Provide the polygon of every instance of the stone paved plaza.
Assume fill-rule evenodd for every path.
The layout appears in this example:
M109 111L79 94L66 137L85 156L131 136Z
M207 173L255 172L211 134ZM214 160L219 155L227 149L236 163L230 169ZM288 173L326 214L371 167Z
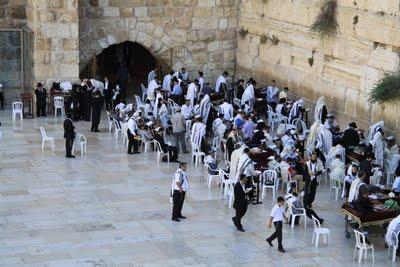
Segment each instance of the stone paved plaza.
M266 220L273 203L269 193L263 205L250 206L244 220L245 233L237 232L232 223L233 209L228 209L216 185L208 189L203 178L203 167L188 166L191 188L183 212L189 219L178 223L170 221L171 207L169 200L171 176L177 167L176 163L157 163L154 152L138 155L128 156L123 146L112 139L112 135L105 131L105 121L101 124L103 132L96 134L88 132L89 122L76 122L76 130L88 136L88 153L84 158L68 159L64 158L64 142L62 138L62 119L52 117L24 120L22 124L12 125L10 111L0 111L2 137L0 144L0 266L242 266L359 266L351 260L355 240L345 238L343 218L339 213L340 201L335 201L326 184L319 188L314 208L327 222L323 225L331 230L331 247L323 246L316 248L311 245L312 222L308 219L307 230L303 229L303 223L292 230L285 224L284 229L284 244L287 254L281 254L266 244L265 238L272 233L266 226ZM375 248L375 266L397 266L386 258L387 251L384 246L382 237L372 238ZM56 137L56 152L47 149L41 152L40 126L45 126L49 136ZM370 258L362 266L373 265Z

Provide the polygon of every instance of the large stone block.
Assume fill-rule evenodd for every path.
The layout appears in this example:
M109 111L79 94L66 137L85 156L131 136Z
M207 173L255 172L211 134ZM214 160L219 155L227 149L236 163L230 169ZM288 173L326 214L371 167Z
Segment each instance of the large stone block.
M135 7L134 9L134 13L136 17L146 17L147 15L147 7Z
M398 70L400 61L399 54L398 52L389 51L385 49L380 46L379 45L376 49L371 52L368 61L368 65L385 71L393 72Z

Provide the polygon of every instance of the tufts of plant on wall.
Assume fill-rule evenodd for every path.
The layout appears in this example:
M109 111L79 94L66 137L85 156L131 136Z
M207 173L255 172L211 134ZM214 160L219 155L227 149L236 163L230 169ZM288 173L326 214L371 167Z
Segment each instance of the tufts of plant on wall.
M238 33L239 33L239 35L242 39L246 37L246 36L249 32L247 29L241 28Z
M267 42L268 38L266 34L262 34L260 38L260 43L263 44Z
M396 72L398 73L390 74L385 74L385 76L380 80L377 83L370 93L369 101L373 103L379 102L377 103L389 102L400 99L400 72Z
M336 17L337 15L337 1L335 0L325 0L321 8L320 14L319 14L314 22L311 26L311 31L317 32L321 34L321 36L328 35L331 33L335 32L338 25Z
M276 35L272 34L273 35L269 37L269 39L272 43L274 45L278 45L280 41L278 37Z

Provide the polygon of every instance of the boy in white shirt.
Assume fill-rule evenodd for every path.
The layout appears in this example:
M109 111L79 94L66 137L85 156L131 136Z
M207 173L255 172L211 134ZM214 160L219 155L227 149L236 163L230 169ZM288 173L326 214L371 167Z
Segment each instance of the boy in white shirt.
M269 221L268 226L270 229L272 226L272 221L274 224L275 228L275 232L269 237L266 240L272 248L272 241L276 238L278 238L278 251L283 253L286 251L283 249L282 242L282 230L283 220L284 218L286 222L288 221L285 215L285 210L284 205L285 201L283 197L278 197L277 199L277 203L273 208L271 212L271 216Z

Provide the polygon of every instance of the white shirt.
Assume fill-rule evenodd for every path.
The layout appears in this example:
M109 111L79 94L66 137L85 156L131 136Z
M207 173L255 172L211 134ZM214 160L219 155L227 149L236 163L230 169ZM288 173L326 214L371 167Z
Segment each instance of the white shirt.
M189 119L191 117L192 113L192 109L191 107L186 105L185 103L181 108L181 111L182 115L186 118L184 119Z
M186 193L189 188L189 185L187 175L183 170L179 169L175 172L173 182L172 186L174 191L175 190L180 190L176 183L181 183L182 190Z
M285 210L284 206L280 207L279 208L278 204L275 204L275 205L271 211L271 215L269 215L273 218L273 222L276 222L283 221L284 217L283 217Z
M202 90L204 85L204 81L203 77L199 77L198 79L199 83L200 87L199 85L200 89L200 93Z
M222 75L220 75L217 80L216 82L215 91L215 92L219 93L221 84L225 83L226 85L226 80L224 76Z
M147 99L152 100L154 100L154 94L155 90L159 87L158 86L157 82L153 79L148 86L147 91Z
M232 104L227 103L229 102L224 102L224 103L220 105L221 111L224 116L225 121L226 120L230 120L233 116L233 108Z
M171 84L172 76L169 74L168 74L164 77L163 82L163 86L162 86L164 90L171 91Z
M248 102L248 104L252 105L255 98L254 88L255 87L251 84L247 86L242 96L241 103L241 105L245 105L246 102Z
M195 84L196 83L190 83L188 87L187 92L186 99L191 101L190 102L191 107L193 107L195 103L194 104L194 100L197 94L197 88Z
M287 95L285 91L283 90L279 92L279 99L281 99L285 98L286 100L287 96Z
M135 120L131 117L128 121L128 125L127 125L129 130L132 135L136 136L136 132L138 128Z

